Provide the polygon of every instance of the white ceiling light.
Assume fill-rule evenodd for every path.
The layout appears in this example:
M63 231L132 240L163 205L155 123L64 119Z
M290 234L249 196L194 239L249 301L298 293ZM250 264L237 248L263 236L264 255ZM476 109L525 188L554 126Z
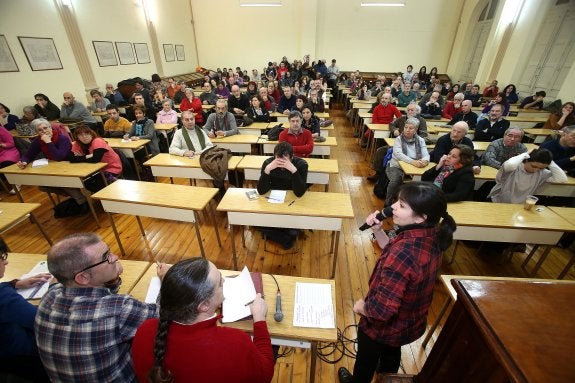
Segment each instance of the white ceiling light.
M405 6L405 3L401 2L392 2L394 3L388 2L370 2L362 1L361 4L362 7L401 7Z

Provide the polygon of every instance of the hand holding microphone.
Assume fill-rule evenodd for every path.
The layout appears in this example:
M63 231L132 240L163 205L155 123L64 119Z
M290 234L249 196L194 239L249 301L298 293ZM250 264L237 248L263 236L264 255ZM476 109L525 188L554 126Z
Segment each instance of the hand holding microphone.
M363 225L359 227L359 230L364 231L369 228L384 220L384 219L393 215L393 211L391 207L392 206L386 206L382 211L377 213L375 217L374 216L375 219L371 224L367 222L363 224ZM380 222L378 222L374 221L376 220Z

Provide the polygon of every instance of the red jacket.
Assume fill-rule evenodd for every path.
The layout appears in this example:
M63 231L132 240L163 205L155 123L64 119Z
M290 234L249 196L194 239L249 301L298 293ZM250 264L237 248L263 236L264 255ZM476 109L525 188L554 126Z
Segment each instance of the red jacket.
M200 98L196 97L194 97L192 102L190 102L188 98L184 98L181 102L180 105L180 109L182 112L187 110L191 110L195 115L195 123L198 124L203 124L202 105Z
M456 115L461 112L462 108L461 107L461 102L459 108L455 108L454 103L453 101L449 101L445 106L442 112L442 117L450 120Z
M397 118L401 117L402 115L395 105L391 104L387 104L386 106L379 104L374 108L372 118L372 123L379 124L388 124L392 122L394 116Z
M306 158L310 155L313 150L314 143L313 139L312 134L309 130L302 128L300 133L297 135L290 133L290 129L285 129L280 133L279 138L279 142L287 142L291 144L293 148L293 155L302 158Z

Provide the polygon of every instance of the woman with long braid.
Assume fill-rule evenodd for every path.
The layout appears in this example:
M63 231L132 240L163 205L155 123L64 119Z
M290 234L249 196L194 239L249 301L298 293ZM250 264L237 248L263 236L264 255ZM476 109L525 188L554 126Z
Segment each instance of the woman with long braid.
M253 342L249 335L239 330L220 326L216 323L222 316L216 313L223 301L223 277L214 264L203 258L194 258L181 261L170 268L163 279L159 297L160 309L159 319L146 320L138 330L132 344L133 367L140 382L164 383L173 382L270 382L274 372L274 358L266 322L267 306L259 293L250 307L254 323Z

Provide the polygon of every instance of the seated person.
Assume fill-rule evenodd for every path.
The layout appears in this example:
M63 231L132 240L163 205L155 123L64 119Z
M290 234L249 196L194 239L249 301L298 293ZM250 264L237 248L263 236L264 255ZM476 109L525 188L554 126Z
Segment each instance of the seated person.
M442 135L437 141L434 149L430 153L430 158L431 162L438 163L443 156L449 154L452 148L458 145L464 145L473 148L473 143L466 135L468 131L468 125L464 121L460 121L451 127L450 133ZM480 158L474 155L473 163L474 163L473 169L475 174L479 174L481 170L480 165Z
M440 94L434 91L431 95L428 101L424 103L421 107L421 117L428 119L441 119L442 109L438 101Z
M521 103L519 107L519 109L536 109L541 110L543 107L543 101L545 96L546 98L546 92L544 91L538 91L534 95L525 97Z
M499 92L498 84L498 80L493 80L489 85L485 87L482 93L483 97L490 98L495 98Z
M503 163L496 176L496 184L491 191L488 197L494 202L499 203L524 203L527 196L537 194L538 188L546 182L562 183L567 181L567 177L564 171L553 162L553 157L551 152L545 149L536 149L528 153L523 153L509 159Z
M247 86L246 93L246 94L250 100L253 96L258 95L258 91L256 82L254 81L249 81Z
M499 93L486 104L482 110L482 114L488 114L493 106L493 105L498 104L502 106L503 107L503 111L502 115L504 116L508 116L509 114L510 109L510 105L506 100L505 94L501 92L502 93Z
M291 111L296 109L296 97L292 95L291 88L289 87L283 87L283 96L280 97L277 106L277 112L281 113L285 115L289 115Z
M303 119L302 114L298 111L291 111L288 118L290 124L289 128L282 131L279 136L279 142L288 142L292 146L295 157L305 158L309 157L313 149L314 144L312 134L309 130L303 129L301 125Z
M16 163L20 160L20 153L17 147L16 148L15 140L11 133L7 130L0 124L0 168L6 167ZM8 183L3 174L0 176L7 186ZM15 194L16 192L14 189L10 190L10 194Z
M419 102L420 107L424 108L424 106L429 100L433 94L433 92L437 92L438 96L437 97L437 102L442 110L445 104L445 98L441 95L443 88L444 87L440 84L436 84L433 88L428 88L428 92L423 96Z
M215 93L219 100L220 99L225 99L229 98L230 94L230 90L227 87L224 81L220 81L217 86Z
M503 163L510 158L522 153L527 152L527 147L521 142L523 137L523 130L517 127L511 127L506 130L503 138L492 141L487 148L481 159L482 164L499 169Z
M466 122L470 130L474 130L477 122L478 117L476 113L472 111L472 102L469 100L465 100L461 102L461 112L456 114L447 124L451 126L460 121Z
M54 121L59 119L61 113L59 108L53 103L49 99L46 95L41 93L34 94L34 96L36 103L34 107L41 116L50 121Z
M23 382L50 382L39 358L34 336L34 320L37 310L36 306L30 303L17 292L18 289L30 288L45 283L51 278L51 274L40 274L29 278L17 279L0 283L0 378L4 378L16 376L27 380ZM0 238L0 278L4 277L5 270L8 264L8 249L4 241ZM15 381L8 378L7 382Z
M465 95L465 100L469 100L472 102L472 106L475 107L479 107L481 104L481 95L479 92L480 88L478 84L474 84L476 85L473 85L470 92L466 92Z
M106 87L106 94L103 96L108 100L110 105L111 104L120 105L126 103L126 101L119 90L114 88L113 84L107 82Z
M124 136L124 139L136 140L143 139L150 139L148 146L151 154L155 155L160 153L159 144L159 139L156 133L154 121L145 116L146 110L144 106L134 105L133 110L135 115L135 119L132 124L129 133Z
M195 123L201 126L203 122L202 104L199 98L195 97L192 88L186 88L184 92L185 92L186 97L181 101L180 105L180 109L182 112L187 110L191 110L194 114L195 118Z
M172 104L172 100L167 97L165 91L161 88L156 88L153 95L153 99L152 104L154 111L156 114L162 110L163 108L163 103L167 101L171 104Z
M504 88L503 92L505 95L506 101L510 104L516 104L518 101L518 96L515 85L513 84L509 84Z
M258 95L252 95L250 101L251 106L246 110L246 116L254 122L269 122L270 118L269 111L263 105L262 98Z
M575 103L571 102L567 102L562 105L561 111L551 114L543 127L545 129L558 130L571 125L575 125Z
M567 172L569 176L575 177L575 125L568 126L559 131L559 138L545 142L540 145L540 148L549 150L552 154L555 162L560 168Z
M397 108L397 107L390 102L392 97L391 93L384 93L380 98L380 104L379 104L373 108L372 123L377 124L390 124L394 119L402 116L401 112ZM368 128L363 135L361 147L366 147L369 139L373 136L373 132Z
M325 104L323 99L319 97L318 90L316 89L310 89L309 94L308 102L312 108L312 111L315 113L321 112L321 113L325 112Z
M205 82L202 89L203 91L200 95L199 97L203 105L215 105L217 101L218 97L217 96L214 92L210 83L209 82Z
M297 197L301 197L307 191L307 182L308 165L306 161L294 155L292 145L286 142L279 142L274 149L274 156L266 159L262 165L260 178L257 185L258 193L262 195L272 190L292 190ZM265 235L271 240L280 244L286 249L292 248L300 231L296 230L279 228L260 228Z
M179 86L178 84L179 89L175 91L173 98L169 97L174 100L175 104L179 105L184 98L186 98L185 91L186 87L187 89L188 87L185 81L180 81ZM168 92L170 88L171 87L168 87Z
M170 99L165 99L162 105L162 109L157 114L156 123L161 124L176 124L178 121L178 115L176 111L172 109L172 103Z
M406 114L396 119L389 124L390 131L391 133L391 137L395 137L400 136L402 132L406 122L408 118L412 117L418 119L420 123L417 134L423 138L427 141L428 137L427 127L427 123L424 118L420 115L421 107L414 102L411 102L406 108Z
M207 148L214 146L203 129L195 125L195 119L191 111L185 111L181 113L182 124L182 128L175 132L169 148L169 153L173 155L192 157L203 152Z
M108 184L117 180L122 175L122 165L121 160L117 153L111 148L105 140L101 138L91 129L86 126L78 126L74 132L77 138L72 144L71 151L68 156L68 160L73 163L81 162L94 163L104 162L108 165L102 170ZM106 185L101 185L102 188ZM90 190L94 192L96 190Z
M120 116L120 114L118 106L114 104L111 104L106 107L108 118L104 124L104 137L122 137L130 131L131 127L131 123L125 118Z
M77 233L68 236L55 243L49 251L47 258L48 268L58 283L52 284L40 302L35 320L35 335L40 357L49 376L53 382L136 382L130 351L131 343L137 329L146 319L157 317L158 311L156 304L148 304L137 300L129 295L117 294L122 282L120 276L124 268L118 258L100 237L92 233ZM158 275L161 279L168 267L164 264L158 264Z
M131 96L135 104L132 104L132 108L127 108L126 111L128 120L132 121L136 118L134 108L136 105L142 107L145 112L145 116L154 122L156 118L156 114L153 107L151 103L147 104L143 95L139 93L135 93Z
M462 103L464 99L464 93L456 93L453 97L453 101L449 101L443 109L442 113L442 117L450 120L456 115L462 112Z
M447 202L457 202L471 199L473 192L475 183L473 165L474 152L472 148L466 145L457 144L451 149L449 153L442 156L435 167L428 169L422 176L422 181L429 181L441 189L444 193Z
M218 100L215 109L215 113L211 113L208 117L206 122L203 128L209 138L224 137L239 134L239 132L234 115L227 110L227 102L224 100Z
M0 125L4 126L7 130L12 130L16 128L16 124L20 122L20 120L16 115L10 114L10 109L6 106L4 104L0 103Z
M397 97L398 101L398 102L397 106L402 107L404 107L408 105L412 102L416 102L416 96L415 92L411 90L411 84L412 83L408 82L404 84L404 86L403 91L399 93Z
M104 98L101 92L95 89L94 89L90 91L90 95L93 99L93 101L90 107L91 112L102 112L106 110L106 106L110 104L110 101L106 98Z
M503 137L505 132L509 127L511 123L507 120L502 118L503 108L502 104L494 104L490 110L488 118L480 120L475 127L474 141L490 142Z
M228 110L233 113L235 117L243 117L250 104L250 102L247 95L241 92L238 85L233 85L231 88L231 94L228 98Z
M77 119L87 124L97 130L97 120L93 117L88 109L80 102L76 100L72 93L68 92L63 93L64 102L61 107L60 119Z
M220 326L218 322L223 317L217 313L224 299L223 290L223 277L215 265L206 259L197 257L180 261L168 270L163 280L158 299L162 302L159 318L148 319L137 329L132 346L132 355L135 373L140 382L164 382L166 377L170 376L170 381L179 382L189 381L192 376L194 381L203 382L217 381L226 382L270 382L274 373L274 357L266 321L267 306L259 293L249 307L253 317L253 341L248 333L238 329Z
M36 129L38 136L32 140L31 144L28 150L17 164L21 169L25 169L29 162L34 161L41 151L47 159L53 161L66 161L71 150L71 142L68 136L62 133L58 130L52 128L50 122L44 119L37 119L32 121L31 125ZM44 186L40 186L39 190L49 193L54 193L72 197L79 207L78 214L86 214L89 210L89 206L85 195L77 188Z
M419 120L415 118L408 118L405 124L402 134L395 139L394 144L392 157L387 166L386 170L386 174L389 180L385 202L385 206L391 206L397 197L397 193L403 181L404 173L401 169L399 161L403 161L420 168L427 166L430 157L424 139L418 136L417 132L419 125Z
M302 128L309 130L312 134L314 140L320 136L320 121L319 117L315 116L309 104L305 104L302 108L302 111L301 111L303 119L302 122Z
M368 86L367 82L363 82L360 86L356 96L358 100L369 100L371 97L371 92L372 91L368 90Z
M269 96L268 93L268 88L264 86L262 86L259 90L259 94L262 100L262 106L264 107L271 113L275 112L276 108L276 102L273 97Z
M174 79L170 77L169 79L168 77L168 85L166 89L167 94L170 99L174 100L175 98L176 93L182 89L179 84L178 85ZM178 104L180 100L179 99Z

